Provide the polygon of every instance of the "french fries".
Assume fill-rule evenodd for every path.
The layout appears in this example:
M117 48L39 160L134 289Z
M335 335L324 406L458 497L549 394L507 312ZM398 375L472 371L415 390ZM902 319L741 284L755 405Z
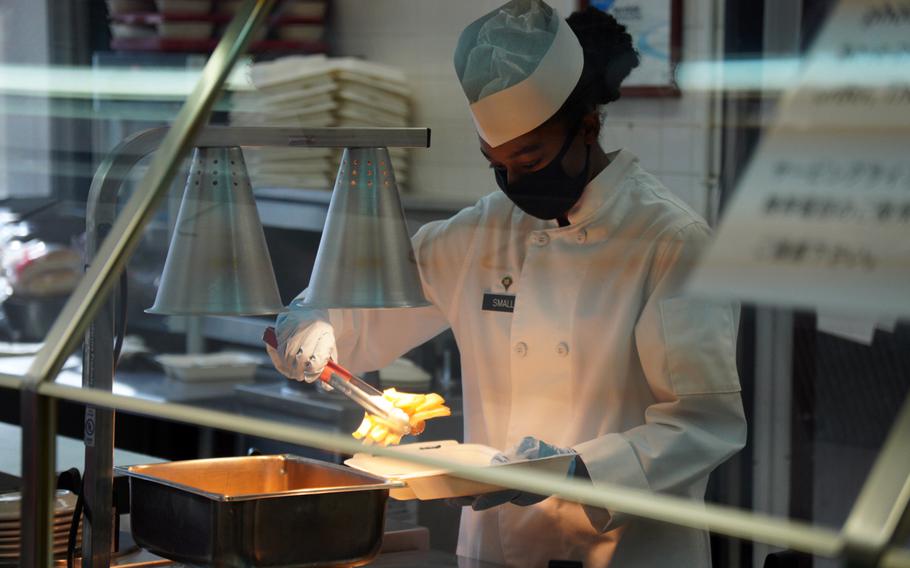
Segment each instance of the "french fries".
M408 415L412 435L419 435L424 431L426 421L433 418L451 415L451 410L446 406L444 398L436 393L422 394L398 392L395 388L388 388L383 393L383 397L388 401ZM369 445L376 443L386 446L400 443L402 435L390 430L383 420L366 412L364 418L359 427L351 434L355 439L362 440L364 444Z

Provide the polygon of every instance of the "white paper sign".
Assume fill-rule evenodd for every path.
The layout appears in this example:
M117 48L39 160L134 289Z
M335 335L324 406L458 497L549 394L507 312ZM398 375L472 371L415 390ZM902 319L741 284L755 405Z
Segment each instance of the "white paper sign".
M829 66L825 85L820 87L819 70L838 52L848 59L860 51L856 41L862 40L865 52L876 53L886 49L910 54L910 9L906 0L900 2L845 0L839 5L808 59L807 71L796 89L783 98L776 125L770 128L741 181L720 226L717 237L689 284L691 293L769 304L875 315L910 316L910 68L892 71L890 82L878 80L866 88L859 76L841 73ZM888 5L905 9L886 17ZM870 22L883 22L881 28L870 34ZM837 96L851 89L855 96ZM904 89L908 97L892 96Z
M910 0L842 0L814 44L798 83L782 100L777 126L787 128L829 128L846 127L864 129L910 129L910 14Z

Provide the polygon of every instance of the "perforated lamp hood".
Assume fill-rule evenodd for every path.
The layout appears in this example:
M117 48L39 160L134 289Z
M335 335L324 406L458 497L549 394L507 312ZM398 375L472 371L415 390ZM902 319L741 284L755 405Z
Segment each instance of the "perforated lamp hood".
M412 245L410 240L388 151L384 148L349 148L344 151L309 286L301 305L323 308L398 308L430 305L424 295Z
M263 231L240 147L225 148L197 148L194 152L190 171L154 305L145 311L156 314L179 315L261 315L278 313L283 309Z

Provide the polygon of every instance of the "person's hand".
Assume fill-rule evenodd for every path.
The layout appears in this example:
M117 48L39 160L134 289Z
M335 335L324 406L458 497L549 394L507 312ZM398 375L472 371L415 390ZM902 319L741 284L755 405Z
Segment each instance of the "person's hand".
M317 379L329 360L337 360L337 351L334 330L325 312L319 310L295 308L292 306L290 310L279 315L276 321L277 346L273 348L267 345L266 349L276 369L288 378L300 381L313 382Z
M516 489L506 489L501 491L470 497L466 497L450 500L452 504L459 506L470 506L477 511L484 510L507 503L523 506L535 504L549 497L525 492ZM500 453L492 458L491 464L499 464L544 458L558 455L577 454L573 449L557 447L532 437L524 437L517 446L505 454ZM566 472L566 477L572 477L575 473L577 457L571 461Z

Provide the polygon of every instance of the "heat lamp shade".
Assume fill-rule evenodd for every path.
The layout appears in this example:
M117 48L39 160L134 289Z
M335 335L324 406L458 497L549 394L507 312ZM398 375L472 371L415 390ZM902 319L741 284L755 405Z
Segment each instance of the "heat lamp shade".
M349 148L344 151L334 188L325 225L307 292L301 304L318 308L394 308L417 307L430 305L424 295L412 245L410 240L390 157L387 148Z
M269 254L240 147L195 148L190 171L154 305L146 311L155 314L180 315L262 315L279 313L283 309Z

